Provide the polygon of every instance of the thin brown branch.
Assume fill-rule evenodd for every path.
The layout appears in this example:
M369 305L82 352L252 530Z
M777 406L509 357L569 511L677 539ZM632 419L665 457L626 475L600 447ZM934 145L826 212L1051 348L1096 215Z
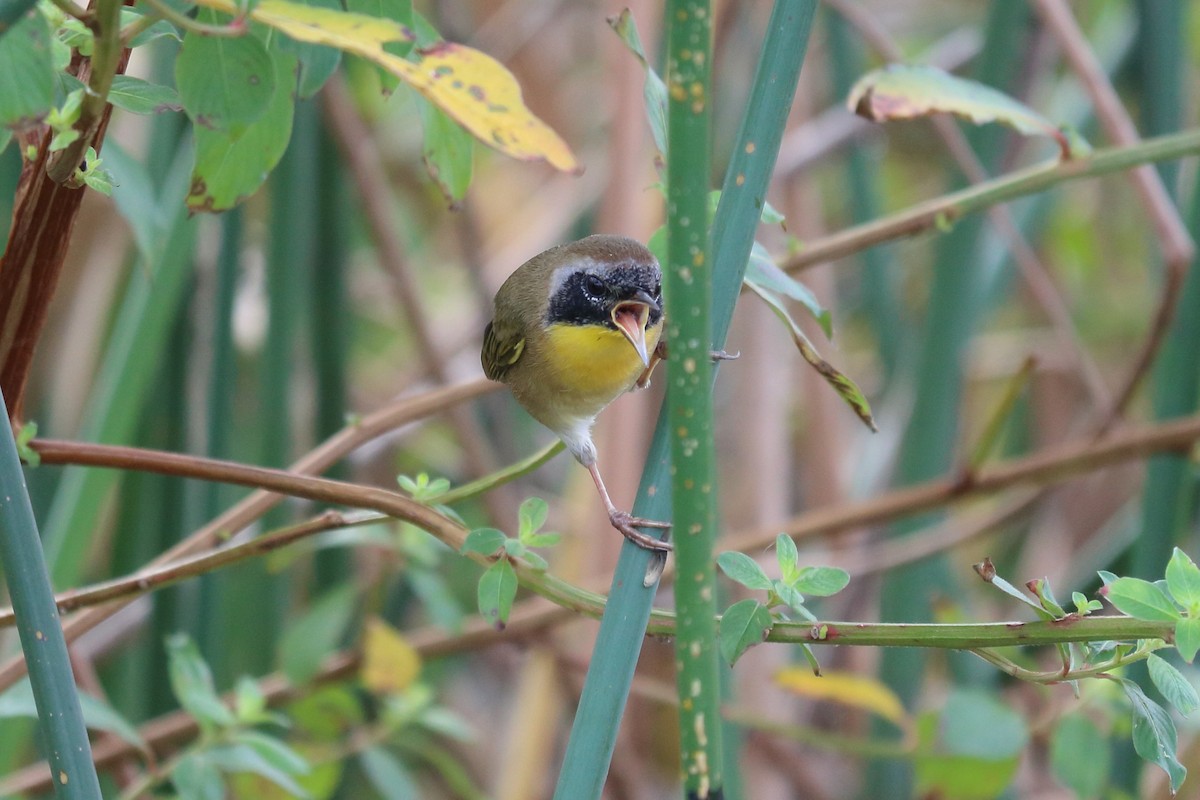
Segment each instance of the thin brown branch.
M1172 319L1180 287L1195 253L1195 245L1157 171L1148 165L1130 170L1130 179L1141 198L1162 248L1165 265L1164 281L1159 302L1146 337L1110 407L1102 418L1099 431L1101 435L1111 427L1124 411L1157 354ZM1116 145L1132 146L1140 141L1137 129L1068 6L1065 0L1035 0L1034 5L1042 20L1062 48L1069 64L1082 82L1108 138Z
M1090 437L1044 450L1026 457L1000 462L963 478L945 478L891 491L862 502L810 511L784 523L738 534L727 541L728 549L755 552L769 546L781 530L796 539L843 532L854 528L882 523L1022 485L1046 486L1104 467L1166 451L1187 451L1200 437L1200 414L1163 423L1125 430L1098 441Z
M442 411L458 403L498 389L499 385L481 378L470 382L402 399L351 424L328 439L289 467L290 472L302 475L323 472L359 446L401 426ZM267 491L256 491L152 561L147 567L160 566L211 548L236 533L283 500L283 496ZM124 606L125 602L119 600L107 605L87 609L63 621L63 629L68 642L94 627ZM23 658L15 656L0 666L0 691L10 686L26 672Z
M158 590L237 562L267 554L308 537L349 524L349 515L333 510L327 510L313 518L254 538L248 541L225 545L202 554L192 556L160 566L143 569L130 575L81 588L64 591L54 596L59 614L123 598L128 598ZM15 615L12 608L0 608L0 628L15 625Z

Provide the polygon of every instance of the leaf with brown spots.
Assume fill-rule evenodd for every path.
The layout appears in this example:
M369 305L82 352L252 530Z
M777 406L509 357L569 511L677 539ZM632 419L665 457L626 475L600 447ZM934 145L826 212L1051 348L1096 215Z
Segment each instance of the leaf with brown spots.
M426 49L414 49L410 61L385 51L385 43L414 40L414 31L393 21L279 0L262 0L249 14L251 19L280 31L298 41L327 45L364 57L405 81L483 142L514 158L531 161L543 160L560 170L578 172L582 169L564 141L523 104L521 90L514 77L502 64L481 52L463 45L442 42ZM201 0L201 5L230 14L238 14L238 6L230 0Z
M853 86L847 101L848 108L864 118L877 122L916 118L938 113L950 113L976 124L999 123L1007 125L1025 135L1044 135L1052 137L1059 146L1064 160L1086 154L1090 149L1086 141L1073 130L1055 125L1024 104L989 86L953 75L931 66L921 65L893 64L866 74Z

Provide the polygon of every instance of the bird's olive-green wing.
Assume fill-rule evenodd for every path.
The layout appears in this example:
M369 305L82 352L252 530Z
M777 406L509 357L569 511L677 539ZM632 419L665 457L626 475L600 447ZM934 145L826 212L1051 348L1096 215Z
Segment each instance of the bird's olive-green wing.
M481 360L485 375L491 380L503 381L506 373L520 358L525 348L526 342L525 337L518 332L499 327L493 321L488 324L485 330L481 355Z

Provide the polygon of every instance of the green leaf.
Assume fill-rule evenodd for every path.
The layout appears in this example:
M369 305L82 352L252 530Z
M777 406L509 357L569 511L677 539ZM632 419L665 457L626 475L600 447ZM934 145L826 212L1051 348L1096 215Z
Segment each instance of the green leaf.
M308 763L280 742L262 734L251 732L240 732L232 743L208 749L205 754L210 762L225 773L250 773L258 775L276 784L295 797L302 798L310 797L292 776L307 773L309 769Z
M40 465L40 454L29 445L36 436L38 431L38 424L33 421L23 422L16 432L15 442L20 460L29 467L36 467Z
M1028 742L1029 735L1024 721L1018 713L992 695L980 690L954 690L947 700L942 713L940 739L947 751L955 754L995 759L1017 756Z
M966 800L998 797L1011 782L1017 768L1021 752L1028 740L1028 732L1022 717L989 694L976 690L955 690L949 696L940 715L923 715L918 722L918 738L920 743L916 760L917 795L960 798Z
M512 566L507 559L501 559L486 570L481 577L478 586L478 605L481 615L497 629L504 629L519 585Z
M1080 798L1097 798L1108 783L1110 771L1111 749L1105 737L1095 723L1081 713L1072 713L1063 717L1055 729L1050 741L1050 760L1051 770L1057 780L1073 791Z
M523 542L527 536L536 532L542 528L548 516L549 508L545 500L537 497L530 497L523 501L519 508L519 537Z
M719 554L717 561L717 565L728 578L751 589L758 590L769 590L773 587L771 580L755 560L743 553L735 551L726 551Z
M782 581L790 585L794 584L799 575L798 559L799 555L794 540L785 534L778 534L775 541L776 551L776 558Z
M269 103L255 121L242 129L239 135L199 125L195 127L196 160L190 189L186 202L190 211L222 211L233 207L260 188L285 151L291 134L294 106L291 91L282 90L273 93ZM295 61L293 56L277 53L275 57L275 80L282 86L288 85L294 73Z
M1072 594L1072 601L1078 614L1082 616L1094 611L1102 610L1103 604L1097 600L1089 600L1082 592L1074 591Z
M417 96L417 106L420 112L424 131L423 158L427 171L439 188L450 207L454 209L463 198L472 181L475 144L475 138L453 119L423 97Z
M1150 621L1176 622L1182 615L1161 587L1144 580L1130 577L1120 577L1106 587L1106 597L1119 611L1135 618Z
M1187 715L1200 706L1200 696L1190 682L1169 662L1155 654L1149 654L1147 661L1149 674L1155 686L1165 699L1183 715Z
M266 710L266 700L256 681L248 676L241 676L235 686L235 714L239 721L254 723L259 721Z
M1186 770L1178 760L1175 754L1177 746L1177 734L1175 726L1170 717L1164 709L1146 696L1137 684L1126 679L1118 679L1131 703L1133 711L1133 722L1132 739L1136 752L1146 761L1157 765L1165 771L1169 778L1172 793L1176 792L1186 776Z
M184 709L194 716L202 728L225 727L235 724L235 718L232 712L220 699L215 690L211 673L207 664L201 656L196 644L185 634L175 634L168 637L166 641L169 680L174 694Z
M503 532L497 529L484 527L475 529L469 532L460 550L462 554L475 553L490 557L495 555L504 546L508 538Z
M46 18L35 9L27 13L0 38L0 128L31 124L41 119L50 109L54 101L54 69L51 52L51 33Z
M643 46L632 13L625 8L619 15L609 18L608 22L626 46L637 59L643 68L645 76L643 91L646 113L657 149L665 156L667 152L667 90L664 82L651 66L645 55Z
M852 87L847 103L848 108L864 118L877 122L923 117L936 113L951 113L975 124L1002 123L1025 135L1043 135L1052 137L1059 145L1063 158L1085 155L1090 149L1078 134L1067 133L1019 101L985 84L955 76L935 67L924 65L893 64L866 74Z
M324 658L336 650L353 615L357 601L357 587L350 583L331 590L317 599L306 612L286 627L279 643L279 656L282 669L293 684L304 684L317 673Z
M747 599L738 602L728 608L721 616L718 629L720 650L723 658L732 666L749 648L762 642L773 626L773 620L768 609L758 601Z
M561 535L553 532L539 532L524 536L521 541L528 547L549 547L558 544L561 540Z
M1060 619L1066 616L1066 612L1054 597L1048 578L1030 580L1026 585L1038 600L1041 607L1055 619Z
M763 245L756 241L753 244L744 277L744 282L756 288L791 298L801 303L819 324L827 339L832 339L832 314L822 306L813 293L806 286L778 267L771 255Z
M1166 569L1166 581L1171 595L1176 602L1188 609L1190 613L1200 616L1200 570L1190 557L1180 549L1176 547Z
M362 752L358 758L364 773L383 800L419 800L421 795L418 787L405 767L393 754L380 747L371 747Z
M1182 658L1189 663L1192 663L1200 646L1200 618L1189 617L1178 620L1175 627L1175 645Z
M746 285L767 304L788 328L797 347L803 357L850 406L864 423L873 431L877 430L869 404L861 391L853 381L823 359L794 320L780 299L773 293L753 284Z
M807 596L829 596L841 591L848 585L850 578L848 572L839 568L818 566L808 566L801 569L797 580L793 582L794 588Z
M253 35L233 37L213 37L190 32L185 37L175 64L176 85L184 107L197 129L224 132L236 139L253 123L265 116L274 104L277 84L283 94L291 94L284 88L289 82L279 81L276 60L292 64L292 57L274 59L261 41ZM198 19L209 24L218 20L213 12L202 11Z
M184 756L171 772L171 779L178 795L178 800L224 800L226 796L224 782L218 769L202 752Z
M169 87L150 83L135 77L124 75L115 75L108 99L112 105L135 114L151 114L166 111L178 111L182 109L181 100L176 91Z
M804 597L794 586L778 581L772 581L772 590L779 600L790 608L810 621L816 621L816 617L804 606Z

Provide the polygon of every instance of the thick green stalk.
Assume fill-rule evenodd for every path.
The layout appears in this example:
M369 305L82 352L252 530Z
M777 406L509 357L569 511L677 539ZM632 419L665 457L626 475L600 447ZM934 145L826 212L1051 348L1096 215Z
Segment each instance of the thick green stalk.
M673 0L666 5L669 30L667 71L669 156L667 173L668 249L665 271L666 337L671 356L667 362L667 398L670 439L673 535L678 576L675 595L677 611L676 676L680 701L680 749L685 797L723 797L723 770L721 764L720 677L715 623L716 601L714 556L716 491L712 415L712 362L709 354L712 283L707 214L710 164L711 92L710 70L712 43L711 9L707 0Z
M11 427L5 423L0 431L0 561L15 611L20 641L25 655L43 737L55 783L56 796L63 798L101 798L99 784L91 759L91 749L83 719L70 662L41 547L41 543ZM0 419L8 420L7 405L0 396Z
M750 98L726 175L720 204L713 222L713 272L712 347L723 347L752 242L805 52L816 5L815 0L779 0L774 7ZM623 546L605 611L573 726L555 795L556 800L584 800L600 796L652 605L655 589L642 586L650 555L638 546ZM671 507L668 450L668 423L663 409L652 439L633 513L652 518L664 518Z
M1187 42L1187 13L1191 4L1166 2L1158 0L1136 0L1138 31L1135 53L1138 61L1139 84L1138 101L1142 118L1140 127L1147 136L1156 136L1178 131L1182 126L1185 107L1184 82L1188 71ZM1178 198L1177 180L1179 169L1178 163L1159 163L1157 169L1172 197Z
M347 301L346 274L349 259L347 246L346 215L342 212L348 205L342 177L342 166L335 142L324 124L317 121L316 168L316 194L315 223L319 232L313 253L311 268L311 344L316 386L315 440L322 441L337 432L345 423L347 408L347 376L350 330L353 314ZM314 568L318 587L328 588L351 574L351 552L341 549L329 549L316 554ZM297 107L297 124L306 124L311 102ZM333 477L342 477L345 472L341 465L335 465L326 473Z
M1175 544L1184 544L1196 504L1190 459L1183 454L1166 454L1150 459L1142 504L1142 532L1129 556L1129 573L1150 580L1161 578ZM1180 82L1188 66L1182 55L1184 31L1182 24L1183 4L1139 2L1140 38L1144 44L1154 35L1153 53L1145 52L1145 44L1138 52L1142 63L1140 95L1148 134L1166 134L1179 124L1182 105ZM1200 339L1200 257L1192 264L1181 291L1173 321L1154 368L1152 398L1155 418L1161 420L1187 415L1200 403L1200 352L1195 345ZM1193 197L1188 227L1193 238L1200 236L1200 187ZM1178 165L1159 164L1159 172L1172 191Z

